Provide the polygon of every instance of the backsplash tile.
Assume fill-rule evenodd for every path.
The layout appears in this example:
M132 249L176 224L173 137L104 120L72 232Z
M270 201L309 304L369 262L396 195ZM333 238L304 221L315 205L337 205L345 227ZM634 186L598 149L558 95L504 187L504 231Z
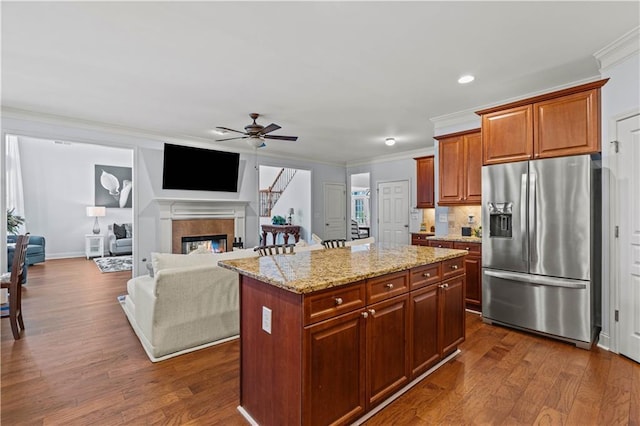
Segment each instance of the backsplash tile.
M461 235L461 227L471 227L473 230L481 225L481 206L457 206L449 208L448 217L448 231L449 235ZM473 222L469 223L469 216L473 216Z

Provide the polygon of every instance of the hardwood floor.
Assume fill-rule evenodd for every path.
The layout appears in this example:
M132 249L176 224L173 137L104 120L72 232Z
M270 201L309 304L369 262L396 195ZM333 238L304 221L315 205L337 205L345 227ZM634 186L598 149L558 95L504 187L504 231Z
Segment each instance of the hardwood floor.
M20 340L14 342L8 320L1 320L1 422L6 425L37 424L58 425L135 425L139 424L242 425L247 424L236 410L239 399L238 340L154 364L149 361L115 298L125 292L129 272L101 274L92 261L83 259L47 260L29 268L29 281L23 294L23 308L26 330ZM640 425L640 364L600 349L585 351L564 343L504 328L483 324L478 316L467 313L467 341L461 346L462 354L423 381L365 424L369 425L504 424Z

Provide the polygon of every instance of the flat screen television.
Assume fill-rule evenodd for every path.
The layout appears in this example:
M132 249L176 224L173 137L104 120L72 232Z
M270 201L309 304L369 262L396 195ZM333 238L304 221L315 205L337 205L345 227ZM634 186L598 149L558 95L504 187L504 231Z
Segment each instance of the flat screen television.
M239 154L235 153L169 144L164 144L163 176L162 189L193 190L229 192L237 192L239 168Z

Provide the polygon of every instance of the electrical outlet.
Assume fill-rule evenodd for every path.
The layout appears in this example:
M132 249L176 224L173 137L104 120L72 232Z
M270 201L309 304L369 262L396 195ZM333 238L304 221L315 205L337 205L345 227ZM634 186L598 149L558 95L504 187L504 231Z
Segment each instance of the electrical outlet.
M448 215L444 213L440 213L442 214L439 214L438 221L442 223L444 223L448 222Z
M264 306L262 308L262 329L266 332L270 334L271 334L272 316L272 310Z

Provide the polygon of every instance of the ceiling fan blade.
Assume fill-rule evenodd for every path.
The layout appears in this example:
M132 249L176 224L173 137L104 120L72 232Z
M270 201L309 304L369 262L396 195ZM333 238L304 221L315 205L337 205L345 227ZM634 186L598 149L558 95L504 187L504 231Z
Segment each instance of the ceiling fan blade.
M289 136L269 135L264 135L263 137L266 139L282 140L293 141L297 141L298 137L294 136Z
M263 135L279 129L282 127L276 124L272 123L271 124L263 128L259 133L259 134Z
M243 134L247 134L245 132L239 131L232 129L224 127L219 126L215 128L221 130L234 132Z
M228 141L230 140L243 139L249 138L249 136L245 136L241 137L237 137L222 139L216 139L217 142Z

